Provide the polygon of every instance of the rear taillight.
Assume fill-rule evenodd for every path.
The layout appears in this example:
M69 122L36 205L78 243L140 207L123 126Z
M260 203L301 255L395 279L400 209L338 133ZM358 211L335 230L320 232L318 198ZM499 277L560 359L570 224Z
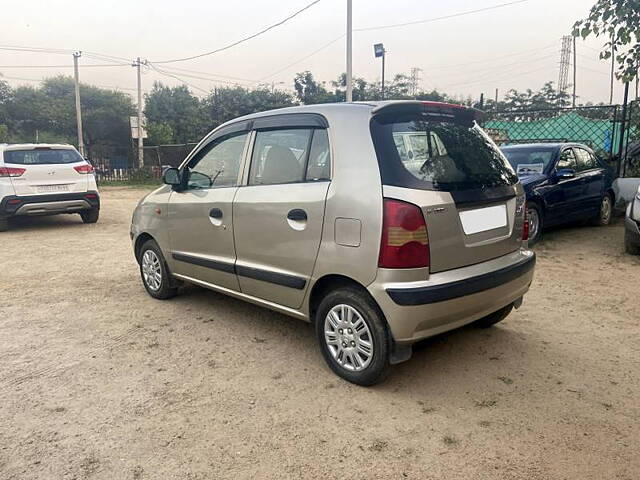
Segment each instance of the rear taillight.
M83 174L89 174L94 172L94 170L92 166L88 164L82 164L84 165L75 166L74 168L78 173Z
M421 210L418 206L401 201L390 199L384 199L383 208L383 223L379 263L380 268L421 268L429 266L430 254L426 224Z
M22 174L27 170L23 168L7 167L0 167L0 177L18 177L22 175Z
M529 228L528 211L526 203L523 210L524 211L523 220L523 227L522 240L526 242L529 238Z

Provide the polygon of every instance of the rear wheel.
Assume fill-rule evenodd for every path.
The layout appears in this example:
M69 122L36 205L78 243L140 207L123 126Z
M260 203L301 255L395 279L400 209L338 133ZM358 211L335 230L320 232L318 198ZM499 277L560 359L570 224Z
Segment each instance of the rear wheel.
M99 215L99 209L89 209L91 210L87 210L80 212L80 216L81 216L83 222L88 224L91 223L95 223L98 221Z
M0 218L0 232L6 231L9 229L8 220L9 219L4 218Z
M608 225L611 221L613 209L613 201L611 195L607 192L603 197L601 201L600 208L598 215L593 219L592 224L602 226Z
M154 298L159 299L168 299L176 295L178 289L172 282L165 260L159 247L154 240L148 240L142 245L139 256L140 271L143 284L148 293Z
M529 226L529 237L528 241L529 245L534 245L541 239L542 223L541 208L535 203L529 203L527 206L527 214Z
M370 386L382 380L389 364L390 342L385 320L377 305L360 289L348 287L332 291L322 300L317 310L315 321L317 337L323 357L334 373L346 380L359 385Z
M506 318L511 312L513 308L513 304L509 304L501 309L480 319L475 322L475 325L481 328L488 328L500 322Z
M640 244L634 242L631 235L627 232L625 232L625 248L626 252L632 255L640 255Z

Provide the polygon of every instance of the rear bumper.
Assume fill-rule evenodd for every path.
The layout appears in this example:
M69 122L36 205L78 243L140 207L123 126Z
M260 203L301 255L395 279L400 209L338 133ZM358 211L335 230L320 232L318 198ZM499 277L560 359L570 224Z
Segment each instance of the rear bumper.
M72 213L90 209L96 209L100 208L100 198L97 191L87 191L89 192L25 196L5 196L0 203L0 216L5 218L13 216L26 215L42 215L62 213Z
M396 343L406 344L456 328L488 315L519 299L527 292L532 281L535 263L535 254L531 251L522 249L504 256L478 264L449 271L432 274L427 281L398 283L374 282L368 289L382 308Z

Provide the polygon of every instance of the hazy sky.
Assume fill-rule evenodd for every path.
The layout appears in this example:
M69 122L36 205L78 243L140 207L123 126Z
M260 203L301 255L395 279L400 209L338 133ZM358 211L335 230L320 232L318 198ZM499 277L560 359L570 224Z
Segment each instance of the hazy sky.
M373 80L380 78L380 60L374 58L372 44L383 41L387 52L387 78L417 67L423 69L421 86L426 89L436 88L450 94L493 97L497 87L501 96L507 89L538 89L547 79L557 82L562 34L568 34L574 21L585 16L595 0L528 0L518 4L471 15L400 27L354 32L354 75ZM312 0L179 0L94 1L90 0L30 0L24 1L2 0L0 45L57 49L74 49L130 59L140 56L153 62L194 55L215 49L246 36L282 19L307 4ZM277 88L292 88L292 78L297 71L311 70L319 80L332 80L345 70L345 42L343 38L316 53L310 55L345 33L347 0L323 0L289 22L255 39L221 53L191 61L162 65L191 85L194 93L202 95L214 86L237 83L247 86L273 82ZM354 29L423 20L501 4L509 0L353 0ZM609 63L598 60L598 51L605 39L578 40L577 57L579 101L609 102ZM24 83L36 84L35 80L61 73L73 74L72 68L6 68L10 66L43 65L72 65L71 54L27 53L0 49L0 74L13 85ZM115 87L134 94L136 84L135 69L127 65L110 67L85 67L105 61L85 56L81 60L80 80L97 85ZM156 79L173 86L182 82L147 68L143 77L143 90L149 90ZM614 102L621 102L622 85L616 84Z

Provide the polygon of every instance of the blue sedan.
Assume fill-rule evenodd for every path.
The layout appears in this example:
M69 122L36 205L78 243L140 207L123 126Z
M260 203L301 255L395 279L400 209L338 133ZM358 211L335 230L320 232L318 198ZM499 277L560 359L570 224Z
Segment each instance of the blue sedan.
M589 220L598 225L606 225L610 223L615 199L612 187L613 173L609 167L595 155L591 149L582 144L566 143L549 144L548 143L505 146L500 148L516 172L526 192L529 224L529 241L531 245L539 240L543 228L564 223L585 220Z

